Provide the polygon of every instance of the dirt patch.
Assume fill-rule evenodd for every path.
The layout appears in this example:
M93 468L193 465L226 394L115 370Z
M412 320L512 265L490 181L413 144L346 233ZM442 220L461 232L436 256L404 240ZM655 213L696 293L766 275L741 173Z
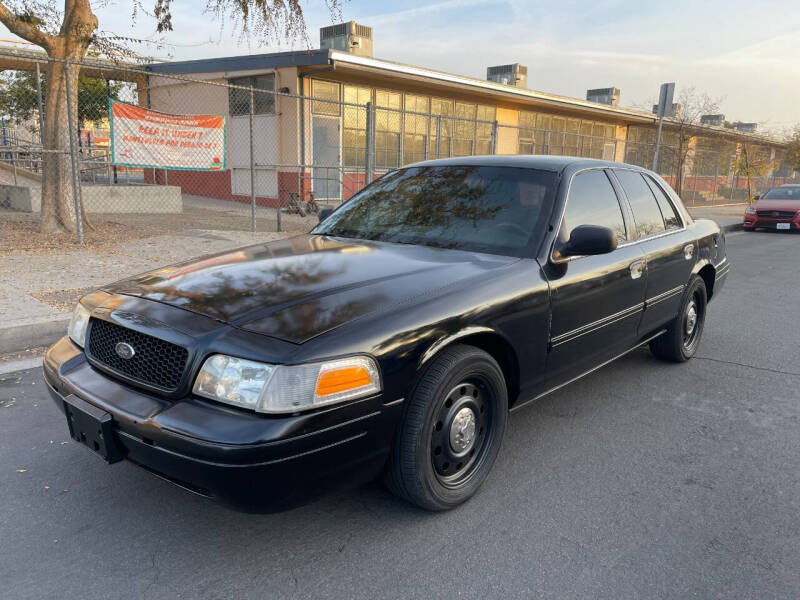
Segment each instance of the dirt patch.
M46 304L62 312L68 313L72 311L80 298L84 295L97 289L94 285L93 287L58 290L43 292L30 292L29 295Z
M38 221L25 219L6 219L4 214L0 223L0 255L24 253L46 254L85 250L106 250L122 242L150 237L154 235L162 234L163 230L143 225L122 224L111 222L99 222L84 231L85 245L79 245L76 234L45 234L40 231Z

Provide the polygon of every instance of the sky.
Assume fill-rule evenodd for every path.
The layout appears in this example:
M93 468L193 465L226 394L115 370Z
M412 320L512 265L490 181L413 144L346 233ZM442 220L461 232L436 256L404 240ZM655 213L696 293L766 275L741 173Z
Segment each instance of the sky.
M678 91L689 86L720 100L720 109L729 121L755 121L768 130L779 131L800 122L800 0L707 0L681 1L561 0L554 2L511 0L448 0L429 2L389 0L380 2L352 0L342 4L342 20L354 20L374 28L374 57L382 58L484 79L487 66L519 62L528 66L528 88L582 98L588 88L616 86L621 89L620 105L642 107L653 102L661 82L674 81ZM138 46L140 53L161 58L185 59L248 54L310 47L302 40L277 44L244 39L228 25L221 30L219 21L197 9L204 1L173 0L173 32L166 36L164 47ZM132 20L132 2L107 0L94 8L103 30L138 38L155 39L154 21L142 13ZM311 47L319 47L319 27L333 23L324 0L303 1ZM0 25L1 39L11 35ZM155 0L144 0L145 7Z

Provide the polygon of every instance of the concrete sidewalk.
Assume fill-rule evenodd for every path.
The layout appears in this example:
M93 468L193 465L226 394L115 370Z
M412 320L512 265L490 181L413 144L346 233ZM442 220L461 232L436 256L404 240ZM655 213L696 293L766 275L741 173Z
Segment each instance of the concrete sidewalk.
M74 305L80 296L100 286L123 277L194 257L290 236L299 232L276 232L206 231L193 230L178 234L172 233L127 241L98 250L86 249L70 250L62 253L29 251L7 254L0 259L0 314L4 315L0 328L0 355L50 343L64 335Z
M743 220L743 217L747 204L743 203L719 206L697 207L687 207L693 218L698 219L702 218L714 220L727 231L741 229Z
M299 232L267 233L255 233L235 231L188 230L181 233L171 233L127 241L98 250L86 249L71 250L64 252L43 252L25 251L4 256L0 265L0 312L3 316L3 322L0 326L0 355L52 343L64 334L73 308L80 296L102 285L120 278L198 256L294 235ZM695 208L688 209L695 218L712 218L728 229L740 227L745 205Z

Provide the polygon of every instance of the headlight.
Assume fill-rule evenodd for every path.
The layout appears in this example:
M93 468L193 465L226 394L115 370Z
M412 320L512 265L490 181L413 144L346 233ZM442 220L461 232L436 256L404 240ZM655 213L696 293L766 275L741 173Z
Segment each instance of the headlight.
M218 401L264 413L292 413L361 397L378 392L381 388L378 369L373 359L363 356L352 357L322 362L290 366L284 365L271 365L217 354L210 357L205 361L196 379L193 390L195 394Z
M78 303L74 310L68 329L68 336L73 342L82 348L85 346L86 333L90 315L90 311L80 303Z
M756 212L754 206L750 205L746 210L746 213L750 215L754 215Z

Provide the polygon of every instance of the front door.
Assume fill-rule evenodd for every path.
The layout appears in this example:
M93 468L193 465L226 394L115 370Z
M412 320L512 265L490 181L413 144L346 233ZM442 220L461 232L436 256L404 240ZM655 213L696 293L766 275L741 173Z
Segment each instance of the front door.
M637 338L637 328L644 305L646 262L639 245L626 245L628 234L620 202L604 170L594 169L580 172L573 177L558 238L562 241L568 240L571 230L580 225L600 225L616 231L620 247L608 254L594 256L572 257L562 264L549 264L546 270L551 289L551 308L552 314L546 372L548 388L559 385L609 360L634 345Z
M341 154L340 122L338 117L314 115L312 125L312 159L313 163L312 180L312 187L316 200L341 200L340 176Z

